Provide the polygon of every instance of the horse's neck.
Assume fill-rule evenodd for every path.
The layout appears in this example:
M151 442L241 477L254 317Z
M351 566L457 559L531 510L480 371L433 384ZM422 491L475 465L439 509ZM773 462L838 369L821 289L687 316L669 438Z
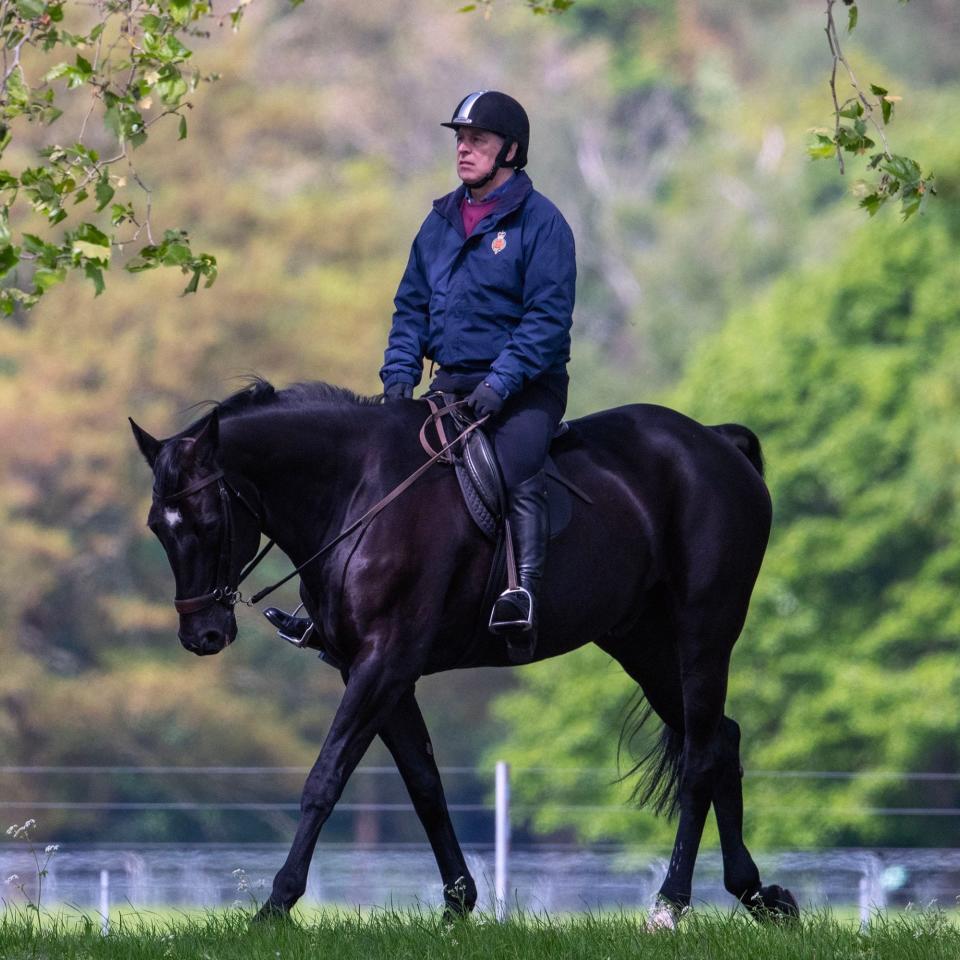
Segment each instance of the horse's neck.
M260 417L230 425L224 432L223 452L226 469L233 469L256 488L262 504L264 532L292 557L315 548L314 539L323 536L340 522L351 501L350 492L362 479L370 439L357 431L346 412L332 411L328 414L292 414L273 418Z

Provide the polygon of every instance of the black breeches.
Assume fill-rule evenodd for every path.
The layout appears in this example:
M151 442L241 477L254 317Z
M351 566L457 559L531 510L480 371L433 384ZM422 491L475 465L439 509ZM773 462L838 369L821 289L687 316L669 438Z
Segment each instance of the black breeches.
M566 407L567 378L554 375L549 380L549 384L533 381L507 400L503 409L485 428L493 443L503 476L507 490L528 479L542 469L553 437L562 418Z

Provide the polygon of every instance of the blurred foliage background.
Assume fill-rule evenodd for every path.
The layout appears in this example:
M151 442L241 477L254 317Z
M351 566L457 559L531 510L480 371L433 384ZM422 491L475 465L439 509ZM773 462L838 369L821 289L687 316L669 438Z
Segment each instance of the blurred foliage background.
M562 16L536 17L517 3L464 14L441 0L386 0L373 6L338 0L291 9L285 0L257 0L239 33L199 42L196 53L223 78L194 97L187 140L158 131L137 167L153 187L154 218L189 227L196 244L216 255L221 273L214 289L183 299L180 276L113 274L100 298L76 278L49 292L31 314L0 322L0 763L8 765L308 765L316 755L341 690L338 674L277 641L255 613L241 611L241 640L219 657L197 660L178 647L167 560L144 526L151 484L125 424L128 414L161 437L190 421L192 403L225 396L251 371L280 384L317 377L373 394L396 289L412 237L434 198L455 187L451 135L439 126L465 92L487 86L512 92L532 115L531 178L564 212L577 235L579 272L570 415L629 401L664 401L708 422L741 420L762 436L776 512L773 539L732 669L729 709L744 730L746 782L748 839L762 846L957 844L958 818L868 815L865 810L960 805L960 781L904 782L875 775L891 771L960 773L960 419L960 132L957 127L960 14L954 0L873 3L845 48L862 75L901 95L895 136L935 171L940 198L905 226L891 208L869 221L850 199L857 174L807 160L808 131L831 118L820 0L580 0ZM617 735L631 684L597 649L509 673L486 671L428 677L418 688L441 764L469 767L503 757L529 772L514 779L527 830L556 837L664 842L673 828L621 804L628 790L617 783ZM41 826L59 839L222 840L286 838L291 820L270 814L91 812L47 812ZM297 799L300 777L237 781L62 776L38 781L4 774L0 787L6 800ZM331 820L332 836L418 840L412 818L363 815ZM374 778L356 777L352 799L399 800ZM490 823L466 814L457 818L464 840L487 840ZM477 779L459 774L448 782L449 799L476 798ZM857 774L823 783L795 773L826 770ZM269 560L264 581L285 567Z

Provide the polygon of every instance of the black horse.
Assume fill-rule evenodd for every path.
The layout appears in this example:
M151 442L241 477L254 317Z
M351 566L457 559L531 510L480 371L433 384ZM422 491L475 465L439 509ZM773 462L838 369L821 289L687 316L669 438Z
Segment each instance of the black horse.
M767 542L772 514L757 438L742 426L707 427L664 407L634 404L574 420L552 451L560 471L595 501L575 503L571 522L550 546L544 585L537 658L544 660L593 641L622 665L665 726L658 746L649 756L642 799L679 812L676 842L652 919L669 927L690 902L693 871L705 819L713 803L721 838L725 888L757 916L797 915L795 898L779 885L764 886L743 840L739 726L724 713L730 653L742 628ZM477 628L493 550L471 524L451 469L437 464L365 527L305 567L300 592L331 656L342 665L346 689L320 753L305 783L296 837L259 916L286 914L303 894L318 834L373 738L380 735L397 764L438 862L448 912L472 910L477 892L453 830L428 733L413 691L420 675L454 668L509 665L504 642ZM259 380L175 436L160 442L131 422L139 447L154 472L154 493L148 523L165 549L175 576L182 646L199 655L217 654L237 637L234 606L238 578L265 533L299 566L426 461L417 434L429 412L423 400L382 403L319 382L279 391Z

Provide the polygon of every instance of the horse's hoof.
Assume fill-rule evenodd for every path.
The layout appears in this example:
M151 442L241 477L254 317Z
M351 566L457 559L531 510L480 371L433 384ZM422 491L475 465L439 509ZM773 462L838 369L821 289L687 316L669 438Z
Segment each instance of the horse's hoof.
M271 900L267 900L253 917L251 921L252 924L277 923L293 922L289 910L272 902Z
M799 907L795 898L789 890L778 885L774 884L769 886L762 886L753 894L745 898L743 902L754 918L759 921L786 922L798 919L800 915Z
M444 887L443 891L445 903L443 913L443 919L445 923L450 924L468 916L474 908L477 897L477 891L472 878L460 876L454 883Z
M656 900L647 918L646 927L648 932L671 931L676 929L681 917L689 911L690 907L682 907L659 895Z

